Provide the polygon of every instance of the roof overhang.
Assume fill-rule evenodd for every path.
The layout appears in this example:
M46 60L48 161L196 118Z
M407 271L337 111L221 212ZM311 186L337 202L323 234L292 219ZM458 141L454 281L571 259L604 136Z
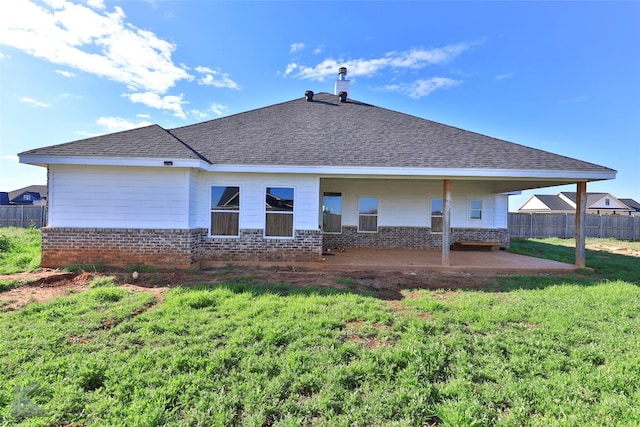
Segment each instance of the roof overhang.
M206 161L198 159L190 159L166 157L159 158L139 157L103 157L97 156L93 157L87 156L53 156L39 155L19 154L19 162L29 164L40 166L55 165L75 165L98 166L156 167L165 166L205 169L208 164Z
M222 173L264 173L283 174L288 173L317 175L324 178L402 179L437 180L449 179L461 181L481 181L492 184L493 191L497 193L514 192L537 188L549 187L568 184L614 179L617 172L612 170L604 171L539 170L453 168L405 168L371 167L319 166L284 166L262 165L212 165L206 166L206 171Z
M518 191L576 183L614 179L617 171L611 170L590 171L578 170L499 169L463 168L380 167L303 165L266 165L212 164L200 159L132 157L55 156L19 154L20 163L32 164L40 166L55 165L116 166L139 167L175 167L194 168L208 172L221 173L299 174L319 176L325 178L402 179L436 180L449 179L461 181L481 181L491 184L494 192L499 193Z

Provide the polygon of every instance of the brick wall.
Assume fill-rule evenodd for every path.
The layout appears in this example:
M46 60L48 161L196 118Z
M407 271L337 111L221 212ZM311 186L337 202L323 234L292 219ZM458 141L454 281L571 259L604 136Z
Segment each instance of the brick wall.
M46 267L62 267L74 265L86 265L101 264L106 266L125 267L138 264L167 268L190 268L198 265L199 253L196 246L207 233L206 229L185 230L175 229L113 229L91 228L42 228L42 257L41 266Z
M442 239L441 234L432 234L429 227L379 227L378 233L359 233L356 226L342 226L342 234L332 234L328 233L323 235L323 248L330 248L351 247L360 248L364 247L383 248L423 249L427 248L440 249L442 245ZM459 240L472 241L482 241L501 242L503 247L509 247L509 229L452 228L451 243Z
M263 229L242 229L239 238L212 238L206 237L202 242L202 263L205 267L208 261L319 261L322 254L322 235L320 231L302 230L296 230L294 238L282 239L263 237Z
M125 267L138 264L166 268L190 268L205 267L208 262L231 261L318 261L322 257L322 248L353 247L396 248L419 249L428 248L439 249L441 245L441 234L431 234L429 227L380 227L379 233L358 233L356 227L344 226L342 234L323 234L319 231L296 230L294 238L286 239L264 238L262 229L241 229L239 238L210 238L206 228L186 230L176 229L167 230L76 228L42 228L42 266L54 268L75 265L101 264L106 266ZM460 240L501 242L504 247L509 247L509 233L507 229L483 229L459 228L452 230L451 243Z

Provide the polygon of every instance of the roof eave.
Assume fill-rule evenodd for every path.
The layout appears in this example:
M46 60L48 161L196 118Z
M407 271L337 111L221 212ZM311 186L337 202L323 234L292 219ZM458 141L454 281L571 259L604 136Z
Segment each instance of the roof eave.
M598 171L570 170L543 170L521 169L495 169L473 168L435 168L401 167L312 166L272 165L235 165L211 164L206 167L206 171L217 172L256 173L288 173L339 176L421 177L438 178L481 179L519 179L552 180L593 181L615 179L616 171L607 169Z
M73 156L60 156L27 154L19 154L19 159L20 163L29 164L40 166L55 165L78 165L101 166L128 166L153 167L164 166L181 167L205 169L209 165L206 161L199 159L188 159L176 157L162 157L158 158L140 157L129 157Z

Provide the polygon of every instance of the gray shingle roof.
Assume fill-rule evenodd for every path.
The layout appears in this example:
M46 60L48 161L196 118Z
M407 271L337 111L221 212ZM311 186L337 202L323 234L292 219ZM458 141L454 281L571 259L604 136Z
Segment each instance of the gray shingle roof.
M586 193L587 198L586 202L587 206L590 206L595 203L603 197L609 193ZM575 192L562 192L558 194L562 194L563 195L573 202L576 203L577 197L577 193Z
M548 207L551 211L571 211L575 210L573 206L569 205L567 202L562 199L557 195L535 195L536 199L537 198Z
M640 203L639 203L633 199L629 198L620 198L622 199L617 199L619 200L627 206L634 210L638 212L640 212Z
M26 151L20 154L32 154L41 155L64 156L132 157L163 158L200 159L199 155L158 125L151 125L145 127L104 135Z
M381 167L456 168L543 170L565 170L597 172L613 172L609 168L531 148L353 100L341 104L337 96L327 93L319 93L311 103L301 98L230 116L166 131L157 125L29 151L21 154L44 154L65 156L168 157L202 158L213 164L234 165L275 165Z

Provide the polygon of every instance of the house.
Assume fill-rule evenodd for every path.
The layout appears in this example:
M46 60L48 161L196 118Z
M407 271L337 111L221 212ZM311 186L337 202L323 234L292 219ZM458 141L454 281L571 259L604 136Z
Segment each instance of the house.
M575 213L577 196L576 192L561 192L556 195L532 195L518 210L519 213ZM638 205L633 199L619 199L608 193L587 193L586 206L586 213L590 214L605 215L633 215L637 208L629 206L633 204Z
M620 198L619 200L631 209L630 215L635 216L640 216L640 203L630 198Z
M9 204L14 205L42 205L46 204L47 196L47 185L32 185L30 186L15 190L8 193Z
M361 102L349 97L349 83L342 68L335 93L306 93L299 98L258 109L169 130L156 125L20 152L20 162L49 168L49 222L43 230L42 265L46 267L96 263L124 266L140 263L168 267L205 267L212 262L240 260L297 261L319 261L325 248L339 247L412 248L442 249L442 265L448 264L450 241L492 241L508 247L508 193L527 189L575 183L581 195L587 182L615 178L616 172L606 167L546 152Z

